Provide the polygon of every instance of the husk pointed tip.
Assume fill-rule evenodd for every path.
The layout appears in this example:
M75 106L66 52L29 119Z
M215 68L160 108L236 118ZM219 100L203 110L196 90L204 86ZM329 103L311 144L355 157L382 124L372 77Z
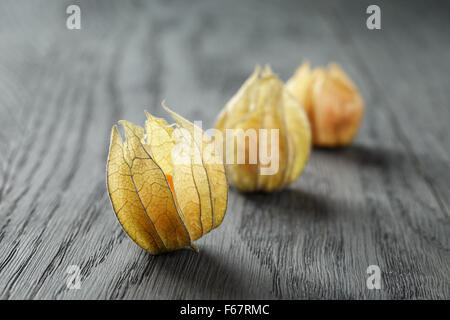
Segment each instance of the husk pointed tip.
M190 247L194 252L198 254L199 253L199 249L195 244L191 243L190 246Z
M114 134L118 134L118 130L117 125L113 125L111 131L111 135Z
M266 63L264 67L264 73L268 73L269 74L273 73L272 69L269 63Z
M111 130L110 141L110 145L115 141L118 139L122 142L123 142L122 138L118 129L117 125L113 125Z
M130 122L126 120L120 120L116 123L119 123L117 124L123 127L129 124Z
M311 64L309 60L310 59L304 59L301 64L297 67L294 73L294 75L297 75L302 73L304 69L311 71Z
M118 122L118 126L119 124L125 131L125 133L135 125L130 122L126 120L119 120Z
M161 105L165 111L169 113L170 116L178 122L178 118L182 117L178 114L169 108L166 104L165 98L161 103Z
M161 103L162 108L165 110L170 113L173 112L168 106L167 107L166 101L164 98Z
M182 116L180 115L176 112L172 110L165 104L165 100L163 100L162 103L162 107L169 113L172 118L176 121L177 125L182 126L183 126L183 122L190 122Z

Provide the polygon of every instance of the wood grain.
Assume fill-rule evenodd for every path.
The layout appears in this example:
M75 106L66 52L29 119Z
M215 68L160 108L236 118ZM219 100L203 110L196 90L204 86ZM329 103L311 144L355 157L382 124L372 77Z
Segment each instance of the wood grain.
M449 91L450 57L448 4L441 1L378 1L382 9L382 30L370 31L365 25L367 1L281 1L154 1L1 1L0 6L0 295L1 299L226 299L375 298L450 299L450 168ZM270 63L285 81L304 57L316 65L339 61L359 86L367 104L363 127L351 147L333 150L314 149L305 171L297 182L282 193L243 195L231 190L227 215L222 226L198 241L199 255L186 249L154 258L140 249L125 234L113 214L105 188L105 168L110 129L121 118L143 125L145 109L159 116L166 116L159 104L164 98L174 110L191 120L204 120L204 127L212 126L215 116L258 63ZM82 9L82 30L72 31L65 29L66 6L76 2ZM374 263L382 269L382 290L366 289L366 268ZM67 267L73 264L82 267L81 290L66 289Z

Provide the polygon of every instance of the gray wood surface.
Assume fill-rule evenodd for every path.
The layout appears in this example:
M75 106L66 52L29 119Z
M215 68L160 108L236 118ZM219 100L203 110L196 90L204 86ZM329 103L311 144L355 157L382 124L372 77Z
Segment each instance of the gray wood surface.
M365 27L367 1L132 1L29 1L0 1L0 299L68 299L263 298L286 299L313 298L450 298L450 87L449 4L443 1L377 1L382 10L382 30L372 32ZM105 188L105 167L111 126L122 118L143 125L145 109L159 116L166 116L159 104L164 98L175 111L192 120L201 120L210 127L216 115L250 73L256 63L269 63L285 81L305 57L315 65L338 61L360 87L367 105L362 129L351 147L333 150L314 149L303 175L288 190L268 195L243 195L231 190L227 214L221 227L198 241L199 255L187 249L155 257L138 248L124 233L114 215ZM81 5L82 30L66 30L66 6L74 3ZM366 289L366 268L374 263L382 270L382 290ZM66 289L67 266L79 265L82 272L81 290Z

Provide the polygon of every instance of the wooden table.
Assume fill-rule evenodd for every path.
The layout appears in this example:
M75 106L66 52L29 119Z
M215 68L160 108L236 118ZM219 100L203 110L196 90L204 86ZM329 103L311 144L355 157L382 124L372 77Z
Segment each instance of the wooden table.
M449 4L442 1L378 1L382 11L382 30L366 29L366 9L370 1L339 2L259 1L161 1L157 2L137 1L51 1L1 1L0 8L0 299L61 299L272 298L279 299L320 298L450 298L450 86ZM157 257L144 252L127 237L114 216L105 187L105 168L111 126L122 118L143 125L145 109L158 116L168 116L159 105L164 98L175 111L192 120L203 120L204 126L211 127L217 114L258 63L268 63L286 81L305 57L317 66L337 60L360 87L366 103L364 122L356 141L346 149L314 149L303 175L292 186L280 193L243 195L231 189L227 214L221 227L198 241L199 254L186 249ZM81 6L81 30L66 29L66 6L76 3ZM378 265L382 273L382 289L370 291L366 285L368 265ZM69 265L79 265L81 272L81 289L72 291L66 287Z

